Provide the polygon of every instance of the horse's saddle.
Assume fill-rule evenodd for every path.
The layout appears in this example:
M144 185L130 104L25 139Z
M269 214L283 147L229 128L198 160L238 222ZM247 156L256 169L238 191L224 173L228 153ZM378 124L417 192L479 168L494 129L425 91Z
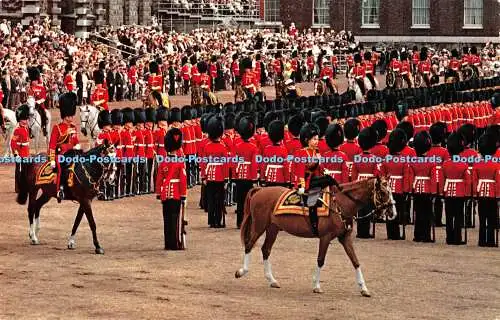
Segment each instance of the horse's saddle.
M52 167L50 166L50 162L46 162L39 168L37 174L36 173L36 178L35 185L55 184L56 182L57 173L53 171ZM67 174L68 179L67 182L68 186L72 186L74 182L74 168L73 170L74 165L72 165L68 168L63 169L68 171L68 176Z
M303 204L302 196L298 194L297 190L289 190L281 195L277 202L273 212L274 215L280 215L287 214L309 216L309 210L305 203ZM327 193L323 193L322 198L323 204L320 200L321 205L317 209L318 216L328 216L329 212L328 208L323 203L328 203L329 199Z

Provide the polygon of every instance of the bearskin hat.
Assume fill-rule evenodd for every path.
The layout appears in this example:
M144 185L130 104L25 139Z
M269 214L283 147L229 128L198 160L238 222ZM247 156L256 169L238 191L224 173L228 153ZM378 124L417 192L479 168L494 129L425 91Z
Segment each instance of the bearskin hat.
M279 120L273 120L269 125L268 135L270 140L275 144L277 144L282 140L284 139L284 129L285 125L283 121Z
M358 136L360 131L361 123L358 119L354 118L351 118L346 121L344 125L344 132L346 139L351 140L355 139Z
M22 120L28 120L29 118L29 107L27 104L23 104L16 109L16 118L17 122L21 121Z
M459 53L457 49L453 49L451 52L451 56L454 58L458 58L457 59L459 58Z
M255 101L247 100L243 103L237 103L237 105L243 105L243 111L248 112L254 112L256 107Z
M358 53L357 52L354 56L354 62L356 63L360 63L362 62L362 58L360 54Z
M480 154L484 156L491 155L495 154L495 153L497 149L497 137L491 134L484 134L479 138L478 145L478 150Z
M359 133L358 140L359 146L363 149L361 150L367 151L369 150L375 146L377 141L377 134L374 129L370 127L366 127Z
M223 135L224 129L224 125L222 117L215 115L208 120L206 127L209 139L214 140L218 139L219 138Z
M500 92L496 93L492 96L491 101L492 107L495 109L500 106Z
M476 133L476 127L472 124L468 123L463 125L456 131L461 134L462 134L465 140L466 145L468 145L472 143L474 141Z
M406 145L407 143L407 138L405 132L401 129L396 129L391 132L391 133L389 137L388 146L390 154L394 155L402 151Z
M76 114L77 98L76 94L73 92L66 92L59 97L59 106L61 117L61 119L65 119L64 118L69 116L73 116Z
M170 108L168 122L169 125L175 122L182 122L181 111L181 109L175 107L171 109Z
M97 121L98 125L99 128L102 129L106 126L108 126L112 125L112 121L110 112L106 110L103 110L99 112Z
M420 53L420 61L426 61L428 56L428 51L426 47L422 47Z
M255 131L255 122L252 116L246 116L242 117L238 123L237 130L243 140L247 140L251 138L254 135Z
M252 60L250 58L246 57L247 58L242 59L240 63L240 70L244 71L246 69L252 69Z
M437 122L433 124L432 124L430 128L429 129L429 133L431 137L433 145L434 144L439 144L443 143L447 132L447 127L445 123L441 122Z
M303 147L307 147L308 145L309 140L315 136L319 136L319 131L318 127L314 124L310 123L307 123L301 128L300 133L300 141Z
M413 51L418 51L418 47L417 46L413 46L413 50L412 48Z
M71 63L67 63L65 67L65 71L67 72L71 72L73 69L72 65Z
M390 57L392 59L398 59L398 52L397 50L393 50L392 52L391 50Z
M151 61L149 64L149 72L152 74L158 74L159 69L158 64L156 61Z
M181 110L181 121L183 122L192 119L191 106L185 105Z
M200 126L203 133L206 133L206 126L208 122L209 119L214 116L214 114L208 113L204 114L203 114L200 120Z
M291 134L295 137L297 137L300 135L300 131L305 122L303 117L299 114L291 117L288 122L288 129Z
M188 58L187 56L183 56L181 59L181 64L184 65L187 63L188 63Z
M177 128L170 128L165 135L164 140L164 146L167 153L173 152L178 150L181 148L183 139L181 130Z
M323 117L317 117L314 122L318 128L319 130L319 136L320 138L324 136L327 129L329 125L329 122L327 118L322 116Z
M135 114L133 109L128 107L123 109L122 110L123 118L123 122L124 124L129 123L135 123Z
M130 58L129 63L129 67L136 66L137 59L133 57L134 58Z
M387 124L384 120L380 119L379 119L374 122L373 123L371 126L375 131L377 134L377 142L379 142L386 137L387 133Z
M145 123L146 121L146 116L145 111L144 109L139 107L134 109L134 122L135 124L140 123Z
M100 61L98 67L99 70L103 70L106 69L106 62L104 61Z
M100 71L102 70L94 70L93 75L93 79L95 84L103 84L104 82L104 74Z
M264 115L263 122L263 126L266 131L268 130L268 127L271 122L275 120L277 120L277 115L276 113L271 111L272 112L268 112Z
M414 134L414 129L412 124L410 122L406 121L403 121L399 123L398 124L396 128L398 128L402 129L405 133L408 140L412 139Z
M413 141L414 148L418 156L422 156L423 155L431 149L432 143L431 138L428 132L426 131L421 131L416 134Z
M161 121L168 121L169 115L168 109L164 107L161 107L156 110L156 123L160 122Z
M364 60L369 61L371 61L372 55L372 53L368 51L367 50L364 54Z
M454 133L451 133L447 140L447 149L448 151L451 156L460 154L460 153L464 151L465 147L465 140L462 134L461 134L457 132L452 132Z
M327 144L332 150L336 148L342 144L344 140L344 135L342 127L338 124L330 124L326 130L325 135L325 139Z
M155 123L156 121L156 116L157 112L155 108L151 107L149 107L145 109L145 113L146 121L144 122L150 122Z
M38 81L40 78L40 71L35 67L29 67L27 70L30 81Z
M233 113L226 113L224 116L224 126L225 130L232 129L234 129L235 125L235 114Z
M465 55L469 53L469 48L464 46L462 49L462 53Z
M224 104L223 109L224 113L228 113L242 111L244 110L236 110L236 106L232 103L230 102L228 102Z
M193 55L189 57L189 60L192 65L196 65L197 61L196 57L197 56Z
M234 55L233 53L232 59L233 61L238 59L239 57L239 56L236 52Z
M401 61L403 61L407 60L408 56L407 52L401 52L400 57Z
M197 67L200 74L206 73L208 69L208 66L206 62L204 61L200 61L199 63L198 61Z
M493 135L497 139L497 143L499 143L500 141L500 125L496 124L491 124L493 125L488 126L485 131L485 134Z
M114 109L110 111L112 125L122 125L123 123L123 115L121 110L119 109Z

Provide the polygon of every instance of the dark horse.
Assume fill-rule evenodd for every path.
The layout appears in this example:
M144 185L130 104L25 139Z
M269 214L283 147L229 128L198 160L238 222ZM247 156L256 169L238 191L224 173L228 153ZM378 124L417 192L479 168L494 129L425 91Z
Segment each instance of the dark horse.
M116 166L113 160L115 150L113 145L106 143L92 149L85 153L81 152L71 151L67 152L64 156L79 156L82 161L78 161L73 164L71 169L65 169L69 173L65 176L72 176L72 183L67 183L65 187L65 200L77 201L80 204L68 244L69 249L75 249L75 241L74 237L83 216L85 214L92 232L96 254L103 254L104 252L98 241L96 231L96 224L92 213L91 202L94 197L99 194L98 187L103 180L109 183L113 183ZM40 227L40 210L52 197L56 197L57 192L55 183L51 183L36 185L36 179L41 169L47 170L46 163L31 163L23 167L23 171L18 180L19 191L16 200L18 204L24 205L29 198L28 213L30 226L29 233L31 244L36 245L40 243L38 238ZM37 198L37 194L41 191L41 195Z
M329 215L325 217L319 217L318 229L320 237L317 267L313 279L313 292L321 294L320 281L320 271L323 266L329 244L333 239L338 238L350 259L356 271L356 280L363 296L370 296L361 271L359 262L354 251L352 236L352 224L354 219L362 219L371 218L372 213L379 217L385 215L392 220L396 217L396 211L392 194L385 178L377 177L341 185L341 191L335 187L334 193L330 194L328 207ZM249 272L250 253L257 240L265 232L266 236L262 249L265 277L272 288L279 288L279 284L273 276L269 259L270 253L279 231L283 230L295 236L306 238L313 238L309 219L306 215L288 214L273 215L273 211L281 195L290 190L283 187L252 188L246 197L243 222L241 226L241 237L245 250L243 267L236 272L235 277L240 278ZM357 217L357 211L369 204L375 208L367 216Z

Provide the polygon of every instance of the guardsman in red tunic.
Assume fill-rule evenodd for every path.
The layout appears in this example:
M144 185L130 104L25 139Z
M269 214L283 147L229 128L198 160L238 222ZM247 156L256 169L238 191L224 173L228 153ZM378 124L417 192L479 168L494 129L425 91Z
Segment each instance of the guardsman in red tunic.
M15 157L20 157L18 162L16 158L15 177L15 187L16 193L19 189L18 182L19 180L20 182L21 174L24 174L25 168L26 165L21 160L30 156L29 148L30 140L28 120L29 118L29 105L23 104L16 109L16 118L18 125L15 129L11 138L10 147Z
M409 169L409 179L414 198L415 224L413 241L418 242L435 242L431 237L432 215L432 194L437 193L437 184L435 171L436 163L429 161L422 161L424 162L411 163ZM427 158L427 152L430 150L432 143L430 135L425 130L416 134L414 138L414 146L418 157Z
M284 80L283 75L284 68L283 65L282 56L279 52L275 54L275 59L273 62L273 66L276 77L276 81L280 82Z
M197 64L198 70L199 74L200 72L199 85L203 91L203 96L205 103L206 104L210 104L209 95L212 91L212 81L213 83L211 76L206 72L210 71L208 69L208 64L204 61L202 61Z
M401 55L401 69L400 73L403 79L406 81L408 88L412 88L411 75L411 68L410 64L408 60L408 55L406 52L402 52Z
M234 90L235 86L235 85L240 78L240 64L238 58L238 54L234 54L232 57L231 67L232 79L232 87Z
M241 68L239 69L243 69L243 74L241 82L243 88L247 96L247 98L251 98L256 93L256 89L255 85L254 76L253 72L251 71L252 65L252 61L248 58L244 58L241 62Z
M28 74L31 82L30 87L28 94L35 99L35 109L39 112L41 119L41 127L44 135L47 136L47 131L46 124L47 126L46 101L46 89L43 85L40 78L40 73L37 67L29 67L28 70Z
M441 194L445 199L446 225L446 243L452 245L460 245L465 243L462 239L462 229L464 226L464 208L466 200L471 197L471 174L468 169L468 164L464 161L456 161L465 149L465 141L462 135L454 132L447 138L447 148L451 158L443 163L442 167L439 185Z
M397 75L400 73L401 69L401 63L398 59L398 52L395 50L393 50L390 54L391 62L390 60L389 69L391 70Z
M66 184L68 162L60 163L59 159L59 155L65 155L69 151L81 149L78 138L76 127L74 123L74 118L76 113L77 97L74 92L67 92L59 97L59 106L62 122L54 125L49 142L49 148L48 153L51 167L57 170L56 186L58 203L64 198L64 187Z
M387 146L383 144L382 143L387 134L387 124L384 120L380 119L372 123L371 127L374 129L377 135L377 142L375 146L369 151L376 156L381 158L385 158L389 153L389 150Z
M329 122L327 118L326 119L326 115L327 114L322 111L318 112L313 112L311 116L312 123L316 125L319 130L318 131L318 150L321 155L326 152L330 150L327 144L324 136L327 128L328 128Z
M159 67L157 62L155 61L151 61L149 65L149 71L150 73L148 79L148 87L150 91L150 92L155 91L161 93L163 92L163 79L162 75L159 71Z
M201 78L200 80L201 75L198 69L196 57L194 55L190 57L191 68L190 73L191 71L191 86L195 86L200 84Z
M373 160L376 156L369 152L376 145L377 135L374 129L370 127L366 127L359 132L358 140L360 148L363 150L361 154L355 156L352 171L352 181L358 181L372 178L378 176L380 172L378 165ZM357 220L357 238L374 238L374 235L370 235L370 219L363 219ZM370 211L370 207L359 210L358 215L360 217L366 216Z
M105 144L106 140L109 144L113 143L112 130L112 123L111 114L106 110L102 110L98 115L97 122L98 126L101 130L98 135L95 145L97 146ZM107 201L109 200L113 200L114 195L113 188L109 183L102 181L99 186L99 190L101 194L98 197L99 200L103 200Z
M196 154L195 139L192 134L191 125L192 114L191 111L191 106L184 106L180 111L180 116L182 125L181 130L183 134L183 141L182 150L186 156L186 167L188 188L193 187L194 183L194 176L193 171L194 165L193 167L194 162L189 160L188 158ZM170 115L174 115L178 112L178 108L173 108Z
M104 77L102 73L98 70L96 70L93 75L94 81L96 85L96 87L91 97L91 101L93 105L97 107L100 110L105 109L103 110L109 111L108 103L109 99L108 95L108 91L103 85L104 81Z
M314 77L314 68L315 64L314 57L311 49L307 53L307 58L306 62L307 68L307 78L310 83Z
M261 166L261 179L265 184L267 186L289 186L290 181L289 162L287 161L288 153L287 148L280 142L284 139L285 125L281 120L273 120L268 127L268 134L272 144L265 147L262 154L263 160L260 164ZM274 156L276 160L274 162Z
M235 145L234 151L241 161L237 163L233 164L234 174L234 180L236 184L236 188L237 206L236 210L237 218L237 227L240 228L243 218L243 210L246 196L249 190L253 188L253 184L258 180L258 171L257 156L261 153L255 142L250 141L255 132L255 125L253 117L242 117L237 124L237 130L242 140Z
M164 137L164 145L167 153L166 157L171 161L162 161L159 165L156 186L157 199L162 200L164 227L164 246L165 250L184 250L186 246L185 239L185 226L187 223L184 219L184 210L187 194L187 180L185 167L185 163L177 158L178 151L181 147L182 143L182 132L177 128L171 128Z
M293 51L292 54L291 66L292 72L291 77L290 77L293 81L298 82L299 82L299 62L297 54L297 51Z
M463 78L465 78L463 74L466 68L467 68L471 65L470 64L469 47L463 47L463 50L461 62L461 68L463 79L464 81L465 79Z
M215 93L216 89L216 81L215 83L217 76L217 56L213 55L215 56L212 56L210 61L208 73L210 77L211 82L210 83L210 88L212 88Z
M412 58L411 56L412 64L412 70L414 75L416 74L418 70L418 66L420 59L420 53L417 46L414 46L412 52Z
M223 124L223 119L218 116L212 116L207 123L207 130L209 141L204 147L203 154L203 158L201 164L201 169L204 173L206 188L206 194L208 209L208 224L213 228L225 228L224 206L225 184L229 175L228 152L226 146L220 141L224 131Z
M348 159L346 163L348 169L348 173L349 181L353 181L352 178L352 170L355 156L361 154L363 151L355 139L357 138L360 131L361 122L356 118L352 118L347 120L344 124L343 128L346 141L339 146L339 150L345 153Z
M428 158L434 156L439 157L440 162L436 163L436 180L438 184L441 180L442 170L442 164L450 158L449 154L446 148L442 146L444 142L445 138L447 134L447 127L445 123L441 122L436 122L430 127L429 132L431 137L432 143L431 147L427 154ZM437 192L433 195L435 196L433 209L435 220L435 227L443 227L442 219L443 203L439 194L440 185L437 186Z
M144 141L145 145L145 155L147 160L146 173L146 182L145 193L152 193L153 191L154 182L153 167L155 155L155 147L154 134L153 132L154 128L154 124L156 121L156 109L152 107L148 107L145 111L146 120L145 125L143 132Z
M165 158L166 154L164 143L164 137L168 130L168 120L169 116L167 108L162 107L157 110L156 118L157 128L154 132L155 155Z
M334 55L339 53L335 51L334 51L332 56L331 57L331 62L332 68L334 75L334 77L335 79L338 72L338 59L336 55Z
M431 65L428 59L427 58L427 48L423 47L420 52L420 61L418 64L418 71L421 74L426 86L429 87L431 86Z
M127 197L133 196L131 187L133 183L132 178L133 169L134 167L132 162L135 155L135 149L133 133L135 118L133 109L127 107L127 108L122 109L124 129L120 133L121 141L123 149L123 161L125 161L125 170L124 191L124 196Z
M128 71L128 76L130 83L130 100L135 101L136 97L137 84L137 80L138 74L136 64L136 60L137 59L133 58L130 61L130 65Z
M133 131L133 136L135 149L135 155L140 159L136 164L136 169L134 170L137 174L135 178L137 179L133 182L136 187L135 192L137 195L144 194L146 191L147 180L146 175L147 162L146 155L146 148L144 134L144 125L146 121L146 116L145 112L143 108L135 108L134 111L135 128Z
M181 61L182 65L181 72L181 76L183 80L183 94L188 94L189 89L189 85L191 78L191 66L188 62L188 57L184 56Z
M116 151L116 157L120 162L123 157L123 147L121 139L121 134L123 122L123 115L120 109L113 109L111 112L111 119L113 127L111 133L112 142L115 147ZM122 198L124 194L124 178L125 166L123 162L117 163L116 180L114 186L114 198Z
M322 155L325 160L324 169L325 167L324 173L333 177L337 182L341 184L349 182L349 171L347 165L348 158L346 154L337 148L343 143L344 139L344 135L342 127L338 124L331 124L327 129L325 135L325 139L328 146L329 150L322 154Z
M404 224L407 204L408 200L406 196L411 190L411 185L409 175L409 167L407 163L396 160L404 158L402 152L407 144L407 140L405 132L401 129L395 129L390 135L388 145L390 158L381 165L381 174L389 179L388 180L389 186L393 195L399 219L386 222L387 236L389 240L402 240L405 238L401 235L400 222Z
M330 92L335 92L333 86L333 80L334 74L333 70L330 65L330 61L324 58L323 63L323 67L320 72L320 78L326 85L329 88Z
M235 126L235 114L226 110L224 116L224 132L221 138L222 143L227 147L229 157L234 157L235 153L235 140L236 136L234 128ZM234 193L235 188L236 188L234 180L233 182L234 172L234 166L230 166L229 171L229 182L226 189L225 200L225 206L231 206L235 204Z
M458 82L460 80L459 75L460 66L459 55L458 51L454 48L451 52L452 57L449 63L448 68L449 69L447 75L444 79L451 77L454 81Z
M298 150L302 148L302 145L299 138L300 130L305 122L303 118L300 114L298 114L291 117L288 121L288 126L289 140L285 141L285 145L287 149L288 155L292 155Z
M363 94L366 94L366 92L364 84L364 79L366 75L364 66L362 64L362 58L361 56L358 52L354 57L355 65L351 71L352 76L354 77L360 89Z
M72 74L73 68L72 69L72 64L68 63L65 67L65 71L64 82L65 87L68 93L69 92L74 92L76 89L76 83Z
M364 60L363 65L365 69L365 72L366 76L369 80L372 86L372 89L377 89L376 83L374 78L375 66L372 62L372 53L368 51L367 50L364 54Z
M473 186L473 194L477 197L478 201L479 227L479 237L478 246L484 246L493 247L498 245L495 240L495 231L498 227L498 199L500 199L500 164L496 161L492 161L497 149L497 140L499 139L492 134L483 134L479 140L479 151L482 156L482 161L474 163L472 172Z

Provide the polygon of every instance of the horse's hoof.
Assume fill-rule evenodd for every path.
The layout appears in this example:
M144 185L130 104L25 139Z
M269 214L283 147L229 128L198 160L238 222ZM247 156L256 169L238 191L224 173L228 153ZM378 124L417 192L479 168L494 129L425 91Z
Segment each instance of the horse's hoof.
M361 290L361 295L365 297L371 297L371 295L367 289L363 290Z
M278 282L272 282L270 285L271 288L280 288L280 286Z
M242 277L248 273L248 270L240 269L239 270L235 272L235 278L237 278L237 279Z
M74 242L69 242L67 248L68 246L68 249L72 250L76 248L76 243Z
M95 253L98 254L104 254L104 249L102 248L96 248Z
M40 243L41 242L37 239L31 239L31 245L39 245Z
M313 289L313 293L317 293L320 294L325 292L319 287L318 287Z

